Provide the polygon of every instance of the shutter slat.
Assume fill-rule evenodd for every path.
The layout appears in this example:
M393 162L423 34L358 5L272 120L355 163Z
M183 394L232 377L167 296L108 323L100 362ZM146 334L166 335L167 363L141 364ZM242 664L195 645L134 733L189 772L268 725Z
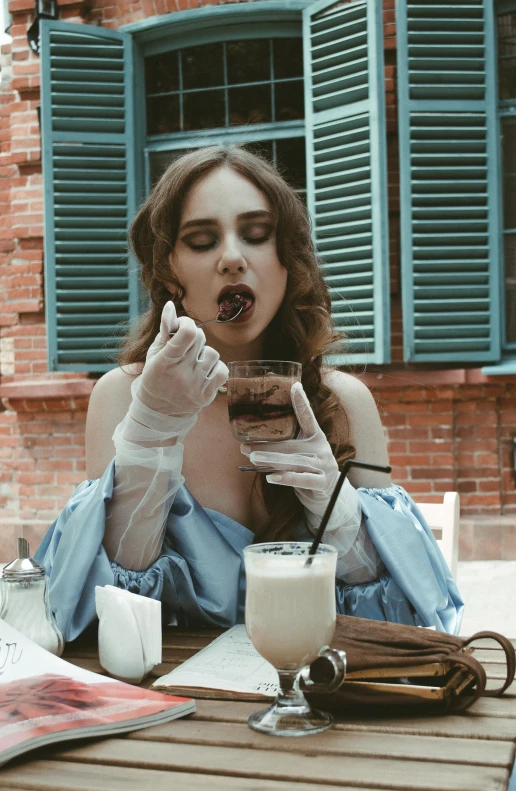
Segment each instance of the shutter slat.
M322 258L322 271L330 290L333 318L336 330L343 335L342 352L329 358L340 363L344 352L354 362L388 362L390 353L389 334L387 217L382 12L380 0L359 0L348 5L329 0L305 11L305 70L307 121L307 154L309 165L308 205L313 219L317 249Z
M404 349L406 361L486 361L499 359L500 343L498 295L498 232L499 215L496 178L498 150L493 51L493 9L490 0L448 5L399 1L397 7L400 169ZM475 102L468 111L466 103L469 99Z
M135 277L128 265L127 228L134 209L134 171L132 163L132 130L128 125L128 92L125 87L125 70L130 64L130 40L127 34L62 22L45 21L42 26L42 114L44 178L47 191L45 233L46 296L50 367L54 370L78 370L105 371L112 367L119 341L137 310ZM91 143L91 132L102 134L104 143Z

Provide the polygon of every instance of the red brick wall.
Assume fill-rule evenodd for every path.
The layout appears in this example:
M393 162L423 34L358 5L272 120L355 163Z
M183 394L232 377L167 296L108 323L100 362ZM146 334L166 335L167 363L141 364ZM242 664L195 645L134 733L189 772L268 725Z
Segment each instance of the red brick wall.
M34 545L84 476L84 425L87 395L94 383L83 374L47 374L43 292L42 195L39 130L36 109L39 103L39 60L27 46L26 32L32 20L33 0L10 0L12 45L2 47L0 98L0 392L3 403L0 413L0 561L13 555L15 535L25 534ZM516 377L486 379L477 371L430 371L403 365L399 265L399 176L396 99L396 53L394 0L384 0L387 119L393 366L364 376L375 392L387 434L395 479L420 501L441 498L445 490L459 490L462 504L461 557L516 557L516 497L511 458L512 439L516 434ZM151 16L210 4L209 0L94 0L90 2L58 0L60 19L116 27Z

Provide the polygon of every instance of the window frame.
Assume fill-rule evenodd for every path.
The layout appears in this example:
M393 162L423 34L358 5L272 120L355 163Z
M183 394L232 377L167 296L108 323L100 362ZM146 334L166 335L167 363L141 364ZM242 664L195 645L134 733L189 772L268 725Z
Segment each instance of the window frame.
M150 177L150 155L157 152L188 150L210 144L256 142L305 137L306 118L293 121L284 121L204 129L156 135L144 134L144 169L146 194L150 193L151 188ZM178 41L176 46L170 46L170 38L165 41L152 42L149 48L144 46L142 51L143 59L162 52L173 52L201 44L218 43L222 35L224 41L282 38L302 38L301 14L297 21L283 21L278 24L255 22L252 28L240 24L225 28L219 32L194 30L191 39ZM143 108L141 115L141 124L146 130L146 100L144 79L139 87L143 91L140 101Z
M134 47L133 96L134 106L143 110L140 116L146 123L144 61L146 57L168 51L223 40L239 40L256 38L302 36L302 11L314 0L258 0L256 2L233 5L208 6L190 10L170 13L120 27L119 31L131 34ZM186 148L186 140L192 141L196 134L214 142L230 135L236 140L241 140L245 131L247 139L257 142L265 139L273 124L238 127L230 127L224 131L202 130L190 133L178 133L171 135L147 136L145 122L137 123L135 147L141 152L139 172L139 194L143 192L146 186L144 177L145 149L148 145L150 150L166 150ZM281 122L281 127L292 123L290 136L302 136L294 133L301 125L304 130L305 120L298 122ZM171 38L178 42L178 46L171 46ZM278 137L287 136L279 133Z

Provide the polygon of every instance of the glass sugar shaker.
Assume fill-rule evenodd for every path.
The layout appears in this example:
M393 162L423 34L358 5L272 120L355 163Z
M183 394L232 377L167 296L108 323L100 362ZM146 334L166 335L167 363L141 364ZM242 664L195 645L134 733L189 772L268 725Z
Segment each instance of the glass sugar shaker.
M62 654L64 647L63 637L56 623L50 607L48 592L48 579L43 566L30 557L29 545L26 539L18 538L18 557L3 568L1 582L0 618L12 626L41 647L58 656Z

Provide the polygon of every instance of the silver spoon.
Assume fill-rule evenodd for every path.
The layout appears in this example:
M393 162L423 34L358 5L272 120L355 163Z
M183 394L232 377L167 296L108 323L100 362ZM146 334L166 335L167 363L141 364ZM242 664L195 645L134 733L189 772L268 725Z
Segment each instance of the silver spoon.
M218 323L227 323L235 319L241 314L245 307L245 305L242 305L236 314L227 319L220 319L216 317L215 319L207 320L201 323L198 323L197 326L201 328L208 324L213 322ZM170 338L175 335L175 331L169 333Z
M221 319L217 318L205 321L197 325L199 327L204 327L206 324L214 322L217 323L227 323L235 319L241 314L245 307L245 305L242 305L236 314L227 319Z

